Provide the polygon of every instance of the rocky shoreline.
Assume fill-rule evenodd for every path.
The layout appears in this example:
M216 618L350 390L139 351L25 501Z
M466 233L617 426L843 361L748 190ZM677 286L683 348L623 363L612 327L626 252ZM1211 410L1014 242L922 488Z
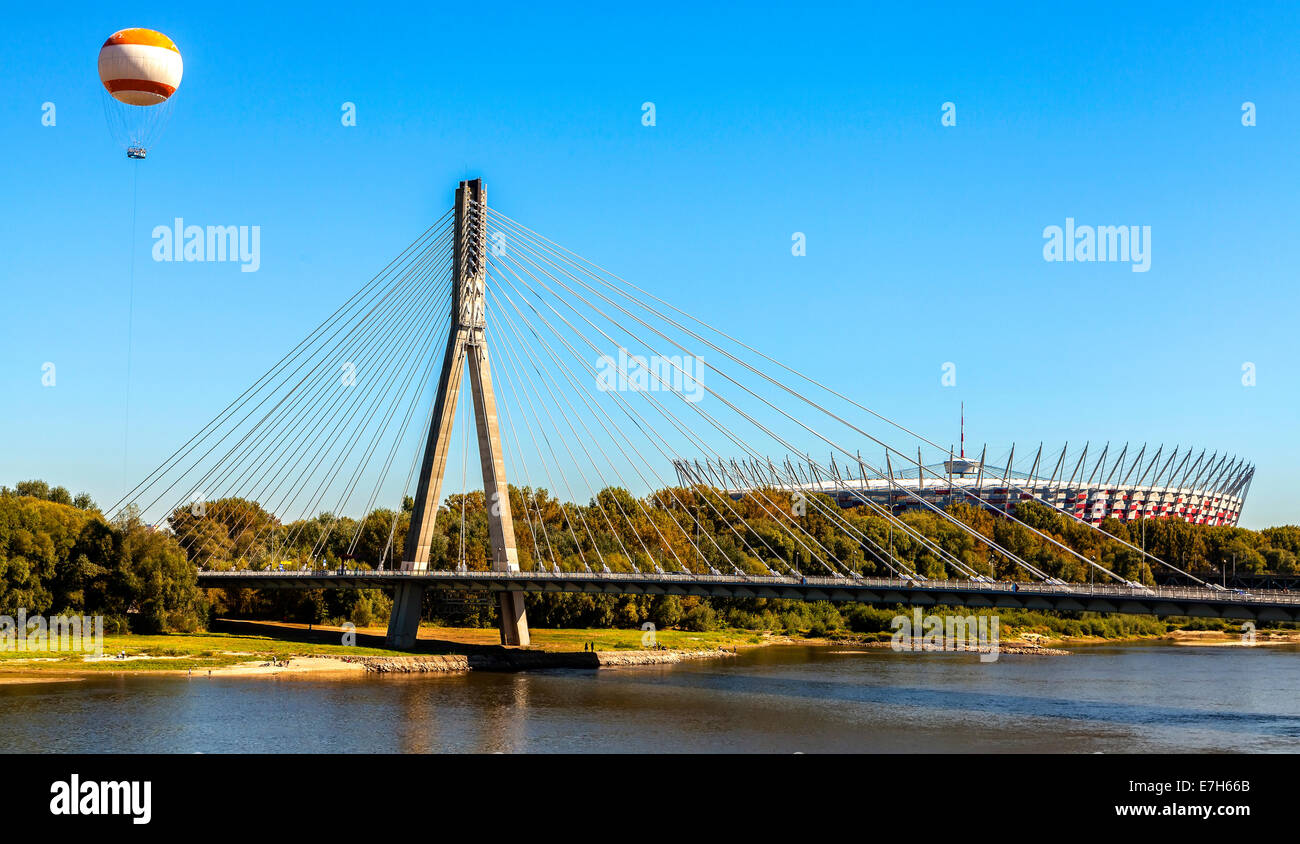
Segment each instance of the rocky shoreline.
M515 671L554 668L592 669L633 666L673 664L692 659L708 659L737 656L735 651L718 649L706 650L644 650L577 652L556 652L503 649L499 651L464 655L426 655L395 657L384 656L364 657L335 657L346 662L361 665L366 672L399 674L477 671Z

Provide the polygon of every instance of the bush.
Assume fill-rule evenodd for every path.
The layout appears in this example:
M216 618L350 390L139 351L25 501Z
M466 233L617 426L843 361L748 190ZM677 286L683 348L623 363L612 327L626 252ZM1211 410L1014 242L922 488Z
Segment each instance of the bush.
M695 632L704 632L715 629L717 625L716 613L710 605L701 603L687 611L683 617L681 625L682 629Z
M892 631L891 621L901 611L897 609L892 610L873 607L865 604L852 604L844 611L848 628L852 631L858 633L875 633Z
M656 598L651 610L651 618L657 629L663 630L677 627L682 622L683 610L680 597L669 595Z

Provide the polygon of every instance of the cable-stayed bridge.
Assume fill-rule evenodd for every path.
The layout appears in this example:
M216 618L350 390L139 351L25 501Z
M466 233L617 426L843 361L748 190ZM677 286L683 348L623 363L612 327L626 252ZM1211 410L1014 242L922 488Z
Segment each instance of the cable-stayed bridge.
M268 588L391 587L395 598L388 639L399 647L414 643L424 591L432 586L495 592L504 644L528 644L524 592L684 594L1298 619L1300 597L1283 592L1228 592L1075 515L1008 470L1004 483L1085 533L1091 550L1072 548L1046 524L951 485L963 517L917 493L945 451L918 433L570 251L488 206L481 180L461 182L454 207L110 509L114 516L135 516L172 533L198 568L200 585ZM930 531L843 482L845 475L886 487L939 526ZM737 455L752 471L743 490L680 471L683 466L735 467ZM807 492L807 474L836 483L849 502ZM464 374L469 373L470 397L461 402ZM469 481L472 461L482 484Z

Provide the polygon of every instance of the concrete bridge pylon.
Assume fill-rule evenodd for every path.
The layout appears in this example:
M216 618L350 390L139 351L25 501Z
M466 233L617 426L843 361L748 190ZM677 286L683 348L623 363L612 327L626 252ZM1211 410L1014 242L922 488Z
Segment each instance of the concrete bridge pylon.
M452 320L401 565L402 571L427 571L454 420L464 373L468 366L493 557L493 571L520 571L486 338L486 193L481 179L462 181L457 189L454 214ZM411 648L416 641L425 587L418 583L397 584L387 632L388 645L398 648ZM522 591L498 592L501 640L503 645L527 646L530 641Z

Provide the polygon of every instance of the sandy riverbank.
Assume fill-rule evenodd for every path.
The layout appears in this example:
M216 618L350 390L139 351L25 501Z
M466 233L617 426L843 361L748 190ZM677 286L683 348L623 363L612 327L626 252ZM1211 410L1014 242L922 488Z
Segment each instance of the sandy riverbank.
M330 657L302 656L274 662L265 659L244 661L233 664L189 669L155 668L142 669L129 667L132 658L111 660L123 666L120 670L101 668L79 670L75 663L65 663L55 668L23 672L23 667L15 660L0 667L0 685L75 682L97 677L129 675L136 676L165 676L198 678L241 677L314 676L320 675L362 676L367 670L359 664ZM146 661L165 657L144 657Z
M380 656L301 656L278 660L251 660L234 664L193 669L133 669L126 666L131 660L115 660L124 666L120 671L103 669L78 671L74 666L61 667L57 673L50 671L26 674L0 674L0 684L70 682L104 675L181 676L197 679L244 677L260 678L309 677L328 679L355 678L376 674L450 673L470 671L517 671L556 668L601 669L671 664L694 659L720 659L736 656L735 651L713 650L702 651L658 650L595 652L560 652L504 650L499 654Z
M784 642L786 638L731 632L692 633L687 631L667 631L659 638L663 647L646 649L640 630L536 630L530 648L502 648L494 629L421 627L415 649L402 652L385 647L383 627L345 629L331 626L228 620L203 633L163 635L116 635L105 637L103 656L16 654L0 661L0 682L19 683L55 682L96 676L153 675L194 678L360 678L371 674L446 673L475 670L514 671L552 668L597 669L669 664L691 659L712 659L734 656L738 647Z
M1010 642L998 645L997 654L1002 655L1060 656L1070 655L1071 651L1021 642ZM863 642L853 646L862 650L848 648L829 651L834 654L864 654L887 650L895 651L893 642ZM991 648L967 647L958 649L946 648L933 644L928 644L917 648L904 648L896 650L897 653L936 652L991 653Z
M1246 647L1287 645L1300 644L1300 631L1257 631L1253 639L1244 638L1242 632L1230 631L1174 631L1161 638L1177 645L1207 647Z
M0 685L65 682L107 675L157 675L199 678L239 677L268 678L282 677L361 678L376 674L452 673L475 670L514 671L554 668L603 669L672 664L687 660L722 659L751 648L787 645L827 647L837 654L870 653L890 648L890 641L849 634L824 638L807 638L769 632L729 631L695 634L684 631L663 631L658 635L665 648L641 648L641 630L535 630L531 649L501 648L494 629L422 627L415 652L384 649L382 628L359 628L352 648L339 645L342 628L263 622L228 622L226 632L169 636L120 636L105 646L113 655L78 660L36 655L0 660ZM1002 641L1000 655L1055 656L1070 654L1067 648L1141 643L1209 647L1251 647L1236 631L1178 631L1129 639L1058 638L1025 631ZM1254 646L1300 644L1300 631L1258 631ZM126 650L125 659L115 655Z
M364 666L354 661L346 661L338 658L305 656L291 658L286 661L272 662L250 662L210 669L212 677L269 677L301 675L324 675L359 676L366 673ZM208 676L206 671L184 672L189 676Z

